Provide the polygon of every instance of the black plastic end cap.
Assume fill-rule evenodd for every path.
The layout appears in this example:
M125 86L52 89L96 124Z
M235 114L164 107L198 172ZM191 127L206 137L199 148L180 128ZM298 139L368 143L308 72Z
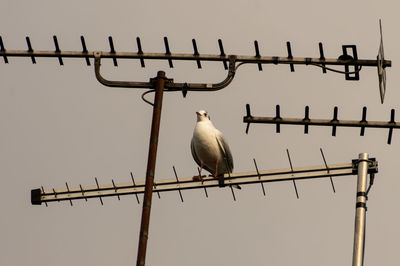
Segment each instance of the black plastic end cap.
M31 192L31 201L32 205L41 205L42 201L41 203L41 189L32 189Z

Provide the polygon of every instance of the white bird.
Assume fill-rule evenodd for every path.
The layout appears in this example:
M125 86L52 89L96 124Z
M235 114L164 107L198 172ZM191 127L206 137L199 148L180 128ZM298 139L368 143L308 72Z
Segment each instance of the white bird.
M217 177L227 173L232 173L234 166L232 155L229 146L222 133L217 129L216 129L211 121L207 111L202 110L197 112L197 121L191 142L191 151L194 159L201 169L205 169L215 177ZM239 186L234 186L239 188ZM200 180L201 176L199 176Z

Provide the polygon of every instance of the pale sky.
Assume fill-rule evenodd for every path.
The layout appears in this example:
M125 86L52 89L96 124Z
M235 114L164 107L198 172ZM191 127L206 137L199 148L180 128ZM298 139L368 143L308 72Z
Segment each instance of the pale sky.
M113 36L116 51L137 51L136 36L141 37L144 52L164 52L163 36L168 36L171 52L192 53L192 38L196 39L200 53L219 54L217 39L222 39L226 54L254 55L253 40L259 41L261 56L287 56L286 41L290 41L294 57L319 57L318 42L323 42L326 58L338 58L344 44L356 44L359 58L376 59L379 45L379 19L382 19L386 59L392 60L393 67L387 69L387 90L385 103L380 105L377 71L374 67L363 67L359 81L346 81L343 76L335 73L322 74L321 69L311 66L296 66L293 74L287 65L264 65L261 73L255 65L242 65L231 85L218 93L189 92L185 100L179 92L165 94L162 115L155 180L174 178L172 166L176 167L179 177L191 177L198 171L190 152L190 142L196 120L195 111L207 109L215 126L225 134L232 151L236 172L254 171L253 158L257 158L259 170L289 168L285 149L290 150L294 167L324 165L318 149L323 148L328 164L349 163L364 151L379 162L379 170L368 201L365 265L397 265L400 216L397 193L400 182L397 166L400 134L394 129L392 144L386 145L388 130L368 129L362 138L357 128L337 128L337 137L331 137L331 128L311 127L308 135L303 135L303 126L282 126L278 135L273 125L252 125L247 136L243 120L246 102L251 104L253 115L273 117L276 104L280 104L282 117L303 118L305 105L310 106L310 118L331 119L334 106L339 106L339 119L361 120L362 106L368 106L367 119L371 121L389 121L391 108L398 112L400 76L396 74L400 53L398 1L145 1L18 1L2 0L1 33L6 50L27 50L25 37L29 36L35 50L54 50L53 35L57 35L61 50L81 51L80 36L84 34L88 49L108 51L108 36ZM29 58L10 58L7 65L0 57L0 171L2 192L0 196L0 265L61 265L136 265L141 209L134 196L104 199L104 207L98 200L76 201L71 208L68 202L50 203L48 207L30 205L30 190L44 185L44 189L71 187L94 185L94 176L103 184L129 182L131 170L138 181L144 180L147 157L152 108L140 99L141 90L108 88L96 81L93 66L88 67L83 59L64 59L64 66L60 66L57 59L38 58L35 66ZM332 192L329 179L311 180L296 182L301 199L297 199L291 182L267 184L265 198L259 185L244 186L233 201L230 189L210 188L206 199L202 190L183 191L184 204L176 192L161 193L161 199L153 197L146 265L202 266L207 265L337 266L351 264L354 228L356 176L334 178L336 193ZM170 69L167 62L146 61L146 68L142 69L138 61L119 60L119 67L115 68L110 61L104 61L102 71L105 78L117 80L147 81L162 69L177 82L220 82L226 74L221 63L202 63L203 68L198 70L195 62L174 62L175 68Z

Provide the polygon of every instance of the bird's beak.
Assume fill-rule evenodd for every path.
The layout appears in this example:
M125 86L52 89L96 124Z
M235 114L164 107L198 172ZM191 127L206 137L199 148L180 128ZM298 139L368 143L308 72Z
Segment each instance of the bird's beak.
M200 116L200 113L198 112L196 112L197 116Z

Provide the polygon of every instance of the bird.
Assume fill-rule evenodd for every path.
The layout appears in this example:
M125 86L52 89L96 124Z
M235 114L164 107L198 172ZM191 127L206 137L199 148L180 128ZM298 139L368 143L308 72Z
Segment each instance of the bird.
M200 171L199 176L194 176L193 179L197 180L201 179L201 170L206 169L212 176L216 178L233 172L234 164L230 148L222 132L215 128L210 119L208 112L204 110L196 111L197 118L197 122L195 126L191 143L191 152L195 161L200 167ZM234 186L240 189L240 186L236 185Z

